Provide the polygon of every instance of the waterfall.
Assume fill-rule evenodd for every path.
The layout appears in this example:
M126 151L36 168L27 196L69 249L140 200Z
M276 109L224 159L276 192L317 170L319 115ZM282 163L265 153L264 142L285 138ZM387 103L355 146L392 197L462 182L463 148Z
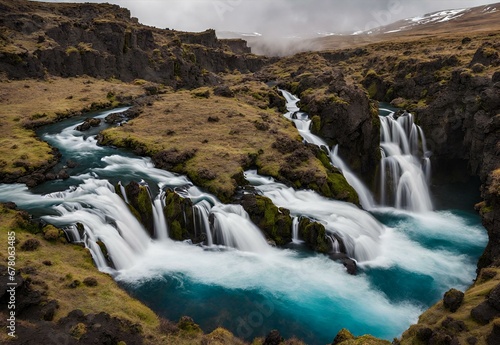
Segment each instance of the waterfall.
M102 242L112 259L115 268L119 270L131 267L136 261L138 257L146 251L151 241L144 228L130 212L126 203L114 192L114 188L109 182L102 180L89 179L78 187L67 191L47 195L46 198L52 198L63 199L63 203L52 208L59 214L41 217L46 221L57 226L80 223L85 227L85 243L90 250L100 270L106 270L106 264L101 250L97 242Z
M255 171L246 171L245 178L252 184L265 196L271 199L276 206L289 209L293 217L306 216L319 222L324 225L328 235L340 239L344 245L348 256L362 262L373 260L380 255L380 241L385 229L375 218L368 213L349 203L324 198L315 192L309 190L297 191L282 184L274 182L262 183L262 177L258 176Z
M295 216L292 220L292 239L293 243L298 244L304 242L299 239L299 217Z
M162 190L158 195L153 202L153 212L155 232L156 237L160 240L164 240L168 239L168 229L164 213L165 202L164 200L165 194Z
M331 164L340 169L347 181L356 191L359 197L361 206L365 209L371 209L375 207L375 203L371 194L371 193L361 180L352 172L342 160L338 154L338 147L336 146L332 153L327 143L319 137L310 132L311 121L307 113L300 112L300 109L295 104L301 99L299 99L285 90L278 89L283 95L287 102L286 106L288 111L285 115L285 117L293 121L299 133L306 142L311 143L319 147L327 150Z
M205 233L207 237L207 246L210 247L214 246L212 235L211 228L209 220L210 212L212 206L209 202L205 200L200 200L197 204L193 205L193 213L195 229L197 233Z
M126 203L129 204L128 196L127 196L125 188L122 184L120 180L118 183L118 185L120 189L120 191Z
M361 204L363 208L367 210L375 208L375 203L373 197L371 193L368 189L355 175L348 167L343 161L340 157L338 153L338 145L336 145L330 153L330 159L333 165L340 169L349 184L355 189L358 194L359 199Z
M381 204L415 212L424 212L432 210L432 204L429 192L428 183L431 172L430 153L427 149L425 136L422 129L414 123L412 114L406 112L396 119L393 111L386 116L380 116L381 126L381 143L380 186Z
M212 208L212 213L215 219L215 225L214 223L215 232L214 237L223 244L229 247L236 248L244 251L265 253L269 251L270 247L261 232L250 220L245 210L239 205L225 205L221 204Z

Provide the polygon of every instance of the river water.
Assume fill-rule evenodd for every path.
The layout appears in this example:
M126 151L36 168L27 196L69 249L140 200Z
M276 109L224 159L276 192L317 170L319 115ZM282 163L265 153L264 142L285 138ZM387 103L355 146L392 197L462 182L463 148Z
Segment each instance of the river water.
M284 249L271 248L239 208L222 205L214 198L199 197L202 192L191 186L187 178L156 169L149 159L135 156L124 150L96 146L95 135L103 127L82 134L74 129L83 119L75 118L40 129L38 135L63 153L62 165L70 158L79 164L71 171L71 179L50 181L30 191L23 184L0 185L0 201L13 201L36 216L62 227L78 221L84 223L88 233L82 239L93 252L94 259L101 270L111 273L123 287L162 316L175 320L184 315L190 316L208 332L219 326L227 327L239 337L251 339L278 328L284 337L296 336L309 344L330 343L341 328L347 328L356 335L369 333L389 340L400 335L410 324L416 322L420 313L441 298L444 292L453 287L463 290L471 284L475 274L475 265L487 241L487 235L472 207L453 209L442 205L439 211L416 212L386 205L363 211L352 205L326 199L310 191L296 191L250 171L246 173L248 181L276 204L290 209L293 216L307 215L317 220L352 244L351 256L358 260L359 273L355 276L348 275L342 264L332 261L326 256L312 252L298 241ZM127 206L114 192L114 185L120 181L125 184L133 180L146 182L155 196L163 188L184 186L195 200L210 200L207 213L214 213L220 225L218 231L229 231L233 237L230 245L194 246L189 243L172 241L167 238L151 240L141 226L133 220ZM116 269L107 267L98 254L95 243L98 239L104 241L110 253L119 264ZM443 199L471 197L460 194L461 189L454 189ZM104 117L111 112L102 112L94 116Z

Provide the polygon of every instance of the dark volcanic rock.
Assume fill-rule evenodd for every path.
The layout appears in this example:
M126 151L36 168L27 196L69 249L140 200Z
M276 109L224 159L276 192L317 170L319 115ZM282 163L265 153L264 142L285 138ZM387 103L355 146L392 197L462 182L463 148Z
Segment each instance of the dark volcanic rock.
M281 344L284 340L279 331L277 330L272 330L266 337L263 343L263 345L277 345Z
M147 186L141 185L134 181L125 186L125 190L129 203L129 207L134 215L144 226L149 233L151 237L155 237L154 230L154 220L152 202L150 194Z
M342 262L346 269L349 274L354 275L357 273L357 265L356 261L348 257L346 254L342 253L333 253L328 255L333 260Z
M29 238L31 239L27 239L21 246L21 249L25 251L32 251L36 250L40 246L40 242L39 240L34 238Z
M128 10L115 5L103 4L52 4L32 3L21 1L4 11L0 11L0 20L5 30L4 36L13 41L29 42L17 52L8 52L0 54L0 69L13 79L34 77L43 78L46 73L57 76L66 77L85 75L100 78L114 77L126 81L132 81L139 78L176 87L194 88L204 85L212 85L220 82L217 73L227 71L254 72L268 62L268 58L248 54L242 43L232 42L222 42L218 40L213 29L198 33L179 32L160 29L139 24L137 19L131 18Z
M487 301L485 301L477 306L471 310L471 315L474 320L481 324L487 324L491 321L496 317L500 316L500 312L496 309L491 306Z
M452 312L455 312L461 305L463 301L464 297L464 293L458 290L454 289L451 289L445 293L444 296L443 301L443 305Z
M499 284L489 293L488 298L488 303L496 309L500 311L500 284Z
M174 191L168 188L165 193L165 205L164 212L168 227L169 227L169 235L172 239L180 241L190 239L194 243L204 242L208 235L202 230L198 232L193 220L194 217L193 212L193 204L189 198L184 198ZM206 231L210 231L210 229L203 229Z
M305 217L301 217L299 224L299 235L311 249L323 253L328 253L331 249L330 244L326 236L326 232L325 227L321 224L317 222L311 220Z
M226 85L219 85L221 86L216 86L213 91L214 95L218 96L227 97L234 97L234 92Z
M500 344L500 322L498 321L496 321L493 326L492 332L488 335L487 340L487 344L490 345L495 345Z
M79 131L86 131L93 127L98 127L101 123L101 119L95 118L86 118L82 124L78 125L75 129Z

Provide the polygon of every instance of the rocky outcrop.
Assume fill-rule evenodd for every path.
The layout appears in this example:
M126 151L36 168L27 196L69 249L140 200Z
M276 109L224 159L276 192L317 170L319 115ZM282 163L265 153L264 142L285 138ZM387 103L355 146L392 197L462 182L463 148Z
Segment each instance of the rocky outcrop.
M231 51L236 54L250 54L251 52L251 48L247 46L247 42L245 40L241 39L221 39L220 42L224 45Z
M93 127L97 127L101 124L101 120L98 118L86 118L82 124L78 125L75 129L75 130L82 131L86 131Z
M266 58L253 56L238 43L232 42L223 43L218 40L213 29L200 33L189 33L158 29L138 24L136 19L131 18L128 10L115 5L103 4L43 4L25 1L8 2L3 0L1 5L7 9L0 16L0 24L5 28L1 38L3 47L0 51L0 68L6 73L8 78L44 78L46 74L65 77L84 75L101 78L116 78L126 81L137 79L144 79L177 87L191 88L217 83L218 79L215 73L237 70L241 72L254 72L266 63ZM231 45L237 52L224 48Z
M153 213L152 202L150 194L148 187L144 185L141 185L133 180L132 182L125 186L125 191L128 202L128 206L134 216L141 222L152 238L156 237L155 236L154 221ZM119 187L115 188L119 195L122 195Z
M193 205L190 199L184 198L173 190L169 189L165 191L165 203L164 212L167 223L170 238L177 241L190 240L194 243L204 242L206 238L206 233L197 233L193 218Z
M344 73L337 65L337 59L326 53L297 54L292 58L285 58L259 72L256 76L266 82L274 81L281 88L285 89L300 98L299 105L302 111L306 111L313 120L312 132L321 137L332 147L338 145L340 154L349 166L366 180L370 182L373 178L380 159L379 141L380 131L380 125L377 109L374 102L370 101L364 89L353 83L348 81ZM341 55L345 58L351 55Z
M306 217L301 217L299 221L299 235L312 250L322 253L326 253L330 252L332 248L328 239L327 239L325 227L321 224L310 219Z
M268 240L271 240L279 246L283 246L291 242L292 238L292 220L289 210L275 206L269 198L260 195L246 194L241 199L241 204L250 217L253 223L257 225L262 231Z

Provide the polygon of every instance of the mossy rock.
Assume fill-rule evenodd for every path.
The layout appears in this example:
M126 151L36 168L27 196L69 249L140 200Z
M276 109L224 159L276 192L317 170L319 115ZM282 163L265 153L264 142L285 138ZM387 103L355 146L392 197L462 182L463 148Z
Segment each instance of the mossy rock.
M339 172L327 172L327 179L326 183L321 186L321 191L323 195L344 201L359 205L359 197L357 193L351 185L347 181L343 175Z
M319 134L321 130L321 120L320 116L316 115L314 115L311 119L311 132L314 134L319 135Z
M292 239L292 235L291 231L292 221L289 210L275 206L269 198L259 195L247 194L243 196L241 201L242 205L249 215L251 219L264 233L267 239L274 241L279 246L287 245Z
M337 333L337 334L332 343L332 345L336 345L348 340L354 339L354 337L350 331L344 328Z
M181 317L177 325L178 328L183 332L194 335L197 334L203 334L203 332L200 327L200 326L195 323L192 318L186 316L182 316L184 317Z
M42 230L44 234L44 238L49 241L56 241L61 235L62 234L61 230L57 228L52 225L46 225Z
M125 187L125 191L127 195L129 202L129 207L132 213L144 226L152 238L154 235L154 222L152 201L147 187L140 185L136 182L132 181Z
M327 238L326 234L326 230L323 225L308 218L302 217L299 222L299 235L312 250L322 253L328 253L331 249L330 244Z
M169 237L174 240L180 241L190 239L195 243L199 243L205 239L204 234L196 234L195 227L193 220L193 205L190 199L184 198L171 189L166 191L165 198L165 204L164 213L169 230Z

